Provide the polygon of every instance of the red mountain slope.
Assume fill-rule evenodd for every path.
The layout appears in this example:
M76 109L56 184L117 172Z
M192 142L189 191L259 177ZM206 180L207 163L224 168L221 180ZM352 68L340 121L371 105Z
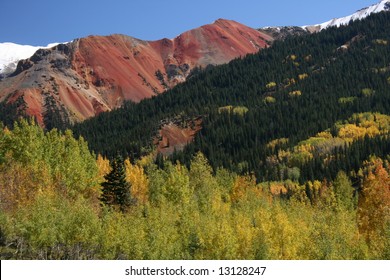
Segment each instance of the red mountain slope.
M19 108L29 115L35 116L42 125L55 114L70 122L80 121L119 106L126 100L131 100L136 102L160 93L184 81L194 67L221 64L226 63L237 57L256 52L265 47L273 40L270 36L266 34L233 21L219 19L215 22L184 33L173 39L164 39L157 41L143 41L125 35L95 36L78 39L66 45L60 45L48 50L40 50L29 59L19 62L17 69L13 75L0 82L0 102L12 103L16 101L24 101L25 106Z

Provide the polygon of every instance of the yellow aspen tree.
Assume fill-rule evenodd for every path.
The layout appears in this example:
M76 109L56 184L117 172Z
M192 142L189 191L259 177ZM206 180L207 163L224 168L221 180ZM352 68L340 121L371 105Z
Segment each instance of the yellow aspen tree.
M358 209L358 214L359 230L365 237L372 250L375 250L375 254L380 255L382 250L385 250L384 246L387 242L388 244L389 232L388 228L390 223L390 179L389 174L383 166L383 162L380 160L374 160L374 169L368 173L367 177L363 180L362 190L359 196Z
M108 174L110 171L110 163L108 159L99 154L98 154L96 162L98 170L98 172L97 174L99 183L103 182L104 180L104 175Z
M244 198L244 197L247 193L249 188L254 185L251 178L247 176L239 176L235 179L231 193L231 201L233 202L237 202Z
M296 228L290 220L288 215L284 209L280 206L276 204L273 208L271 218L271 225L268 233L267 231L267 236L270 241L269 251L271 258L283 260L284 259L297 259L298 257L299 242L296 242L296 238L298 233L300 229Z
M254 250L253 241L256 234L256 229L253 225L249 214L241 211L235 214L232 218L233 223L238 246L237 251L237 259L254 259Z
M126 180L131 183L132 189L132 196L139 202L137 203L145 204L147 200L148 202L149 183L148 179L144 171L143 167L137 164L131 164L130 160L126 158L125 162L126 174Z
M9 158L6 165L0 165L0 207L4 210L12 211L19 207L24 207L34 201L36 194L44 189L52 189L54 188L52 180L49 173L47 163L41 162L39 170L35 166L25 165Z

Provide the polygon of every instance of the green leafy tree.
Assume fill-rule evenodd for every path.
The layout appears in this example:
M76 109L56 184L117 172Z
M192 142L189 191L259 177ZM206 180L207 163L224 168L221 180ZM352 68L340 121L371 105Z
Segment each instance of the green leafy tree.
M350 210L354 208L355 202L354 194L354 190L352 186L352 183L346 174L342 171L340 171L337 175L337 176L334 182L333 181L333 186L336 198L338 205L343 206Z
M129 182L126 181L126 176L124 162L122 158L118 156L110 163L111 167L111 172L104 176L105 180L101 185L103 189L102 188L102 193L101 200L104 204L112 206L119 206L120 211L124 212L131 204L131 197L130 190L131 186Z

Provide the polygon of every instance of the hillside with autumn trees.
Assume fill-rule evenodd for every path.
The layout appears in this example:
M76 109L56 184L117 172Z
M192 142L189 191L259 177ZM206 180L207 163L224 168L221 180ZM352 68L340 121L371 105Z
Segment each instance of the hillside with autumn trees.
M307 181L303 184L290 180L257 183L254 175L240 175L223 168L214 172L203 154L198 153L192 158L190 168L179 163L175 164L165 161L163 167L157 167L152 157L145 157L133 163L126 159L121 164L130 196L129 205L114 201L110 204L102 203L101 183L106 181L111 169L109 161L90 152L84 139L76 140L68 129L64 134L55 130L44 132L39 126L23 121L11 130L1 129L1 156L0 189L1 208L0 255L2 259L224 259L389 259L389 228L390 183L388 160L373 158L364 162L359 173L360 188L356 189L346 173L341 170L333 181Z
M195 70L186 82L159 96L137 103L127 103L122 108L105 113L77 125L65 128L63 123L53 130L42 129L33 119L11 122L12 111L1 111L0 146L0 259L333 259L390 259L390 33L390 13L381 13L340 28L330 28L317 34L289 37L256 54L235 60L225 65ZM160 130L168 124L189 130L196 122L196 132L191 142L163 156L156 146ZM165 141L165 147L173 143Z

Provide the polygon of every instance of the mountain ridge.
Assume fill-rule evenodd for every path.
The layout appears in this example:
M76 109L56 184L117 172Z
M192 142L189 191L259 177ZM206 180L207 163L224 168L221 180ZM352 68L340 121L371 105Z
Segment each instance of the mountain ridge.
M213 23L185 32L173 39L163 39L156 41L145 41L125 35L93 36L77 39L70 43L58 45L50 49L40 49L32 57L20 61L14 73L0 82L0 102L12 103L23 98L26 108L25 113L30 116L34 116L41 125L45 125L45 119L52 118L63 118L66 123L71 123L83 120L122 105L124 100L130 100L136 102L156 95L184 81L194 68L226 63L235 58L256 52L263 48L268 47L273 38L264 33L230 20L219 19Z
M372 14L390 10L390 0L381 0L380 2L361 9L357 11L351 15L339 18L335 18L323 23L314 25L302 26L302 28L310 32L314 32L321 31L330 27L339 27L343 25L348 25L352 21L359 20L363 19Z
M373 13L377 13L386 10L390 10L390 0L383 0L375 4L363 8L348 16L339 18L335 18L323 23L301 26L274 26L259 28L259 30L273 32L276 37L278 37L277 31L282 32L281 39L285 38L287 30L295 29L295 35L297 31L301 33L304 31L313 32L317 32L332 26L339 26L348 24L352 20L362 19ZM51 43L46 46L42 46L22 45L9 42L0 43L0 75L6 76L16 69L17 62L22 59L26 59L32 56L38 49L44 49L53 47L61 43ZM224 20L222 19L218 19L212 23L218 23L218 20ZM170 41L174 39L166 39Z
M258 30L265 32L277 40L284 40L288 36L303 35L303 34L319 32L331 27L338 27L348 25L352 21L361 20L367 17L372 14L390 10L390 0L383 0L375 4L371 5L367 7L361 9L350 15L344 17L336 18L330 20L322 23L312 25L298 26L271 26L260 28Z
M10 42L0 43L0 75L5 76L12 73L16 68L18 62L22 59L26 59L30 57L37 51L40 49L44 49L51 48L59 44L60 43L51 43L46 46L39 46L23 45L17 44Z

